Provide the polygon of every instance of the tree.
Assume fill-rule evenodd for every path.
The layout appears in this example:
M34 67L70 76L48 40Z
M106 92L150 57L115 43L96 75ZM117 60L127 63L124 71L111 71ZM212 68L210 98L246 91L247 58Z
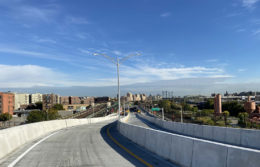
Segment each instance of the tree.
M238 114L239 122L238 123L243 126L247 126L247 120L249 115L247 114L249 113L243 112L242 112Z
M41 109L43 108L42 105L43 105L42 102L37 102L35 103L36 107L35 109L43 110Z
M185 111L191 111L192 109L192 108L189 104L185 103L182 103L183 109Z
M37 109L42 110L42 102L35 102L37 103L28 105L26 109L28 110L32 110Z
M225 124L226 126L227 124L227 119L230 114L229 115L229 111L224 111L223 113Z
M52 109L48 111L48 120L53 120L61 118L60 117L60 115L59 115L57 110L54 110Z
M202 112L198 114L201 116L209 116L213 114L214 112L214 110L212 109L205 109L201 111Z
M5 121L3 122L10 120L12 117L12 115L8 113L3 113L1 114L0 115L0 121Z
M204 109L214 109L214 100L212 99L208 99L206 102L204 107L206 108Z
M239 102L235 101L231 101L229 102L225 102L222 104L222 108L225 112L225 110L229 111L231 116L235 116L237 117L239 113L244 112L244 109L243 104L242 106Z
M54 110L64 110L63 105L61 104L56 104L51 108Z
M41 111L39 111L35 110L37 111L32 111L28 114L27 121L30 123L44 121L46 120L46 116L45 112Z
M165 113L166 112L170 112L171 110L171 102L168 100L163 100L159 102L159 106L160 108L164 108Z
M196 113L198 112L198 107L193 107L192 110L195 114Z

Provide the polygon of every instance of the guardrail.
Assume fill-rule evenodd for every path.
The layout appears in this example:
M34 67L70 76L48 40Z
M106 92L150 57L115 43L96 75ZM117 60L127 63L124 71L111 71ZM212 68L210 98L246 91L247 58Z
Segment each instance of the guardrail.
M37 123L33 123L19 126L6 129L0 130L0 159L7 155L19 147L28 142L31 141L58 130L75 126L83 125L100 122L108 120L112 120L117 118L117 116L113 115L112 116L108 115L109 116L97 118L77 119L56 120L52 121L46 121Z
M176 133L208 140L220 142L234 145L239 146L255 149L260 149L260 130L245 129L237 128L220 127L214 126L200 125L189 123L182 123L178 122L166 121L150 116L141 114L140 116L144 119L161 127L168 130Z
M258 167L260 163L260 151L258 150L251 149L233 146L231 145L218 143L196 138L179 135L142 127L125 123L124 120L118 121L117 128L121 134L139 145L156 154L177 164L181 166L188 167L246 167Z

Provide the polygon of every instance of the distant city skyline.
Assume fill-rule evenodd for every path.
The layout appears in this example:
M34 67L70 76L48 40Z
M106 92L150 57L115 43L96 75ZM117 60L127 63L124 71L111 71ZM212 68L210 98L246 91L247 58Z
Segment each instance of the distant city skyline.
M13 90L29 90L44 93L57 93L64 95L116 96L116 67L104 58L93 56L93 53L104 53L113 57L117 56L121 57L138 52L142 55L126 61L120 68L121 72L122 93L131 92L140 92L156 94L164 90L174 91L174 95L194 95L198 94L207 95L213 93L251 91L258 91L260 87L260 73L258 69L260 58L260 0L227 0L210 1L206 0L190 1L167 0L163 1L143 0L122 1L118 0L112 1L100 0L90 1L78 0L77 2L66 0L48 0L44 1L22 0L1 0L0 5L1 30L0 35L0 91Z
M127 92L130 92L134 94L143 93L149 96L151 94L153 95L162 94L162 91L171 91L173 94L173 96L199 95L209 96L213 93L219 93L223 95L228 91L228 93L235 93L251 91L256 92L260 92L259 84L227 84L219 83L215 85L219 80L204 79L202 83L194 79L184 79L168 81L159 81L141 84L125 85L121 87L121 96L126 95ZM116 97L117 88L116 86L96 87L72 86L74 87L40 87L18 88L0 88L0 92L4 92L8 91L22 93L41 93L45 94L52 93L58 94L62 96L105 96ZM189 83L193 83L192 85Z

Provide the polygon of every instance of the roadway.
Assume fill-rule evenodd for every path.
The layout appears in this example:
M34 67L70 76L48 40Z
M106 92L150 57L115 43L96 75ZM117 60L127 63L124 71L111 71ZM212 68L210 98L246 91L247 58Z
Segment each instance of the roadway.
M29 143L16 151L0 162L0 166L7 166L13 163L13 166L22 167L26 167L31 166L36 167L53 167L96 166L105 166L110 167L121 166L125 167L136 166L176 166L169 162L142 148L119 134L116 128L116 124L110 121L111 122L106 122L79 126L59 131L37 145L21 158L16 164L14 163L18 157L25 153L28 148L40 140ZM132 115L128 122L141 124L142 122Z

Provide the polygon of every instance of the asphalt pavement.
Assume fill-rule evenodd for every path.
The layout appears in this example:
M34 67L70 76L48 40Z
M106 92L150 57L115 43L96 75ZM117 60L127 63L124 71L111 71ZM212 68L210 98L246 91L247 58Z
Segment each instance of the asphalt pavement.
M20 167L75 167L100 166L113 167L148 166L177 166L170 162L153 154L127 139L118 132L116 128L116 122L106 122L79 126L59 131L33 148L13 166ZM27 144L25 146L19 149L0 162L0 166L8 166L24 153L29 147L38 142L35 141Z

